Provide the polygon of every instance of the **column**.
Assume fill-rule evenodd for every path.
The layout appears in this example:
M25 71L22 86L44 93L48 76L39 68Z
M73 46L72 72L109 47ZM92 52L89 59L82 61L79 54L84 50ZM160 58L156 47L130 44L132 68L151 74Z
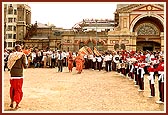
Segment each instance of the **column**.
M136 51L136 46L137 48L136 43L137 36L136 33L132 33L131 40L130 41L130 45L133 46L129 48L131 49L129 50Z
M161 51L164 51L164 41L165 43L164 38L164 32L162 32L160 33L161 43Z

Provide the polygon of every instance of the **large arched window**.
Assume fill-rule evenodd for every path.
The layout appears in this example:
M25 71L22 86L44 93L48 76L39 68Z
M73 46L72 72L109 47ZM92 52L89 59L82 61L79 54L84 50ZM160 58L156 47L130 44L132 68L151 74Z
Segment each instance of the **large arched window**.
M125 50L126 46L125 48L125 44L121 44L120 48L121 46L121 49Z
M154 24L150 23L143 23L139 25L136 29L138 35L159 35L159 30L158 29Z
M114 47L115 50L119 49L119 44L115 44Z

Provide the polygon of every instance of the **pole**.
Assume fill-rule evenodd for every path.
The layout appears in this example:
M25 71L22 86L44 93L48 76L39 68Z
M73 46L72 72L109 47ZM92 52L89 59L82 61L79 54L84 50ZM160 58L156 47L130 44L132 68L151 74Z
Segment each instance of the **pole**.
M56 50L56 39L55 41L55 52Z
M95 20L96 22L96 46L98 50L98 44L97 31L97 19Z
M42 40L41 39L42 43L41 49L43 50L43 39Z

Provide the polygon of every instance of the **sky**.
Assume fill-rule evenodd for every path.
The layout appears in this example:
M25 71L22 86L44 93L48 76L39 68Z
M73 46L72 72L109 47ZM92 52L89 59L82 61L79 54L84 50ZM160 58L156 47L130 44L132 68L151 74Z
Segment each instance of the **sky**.
M65 29L71 29L75 24L80 22L84 19L114 19L114 13L116 9L117 5L115 2L74 2L56 2L50 3L52 2L45 3L41 2L35 3L37 2L29 2L28 4L31 8L31 13L32 13L31 17L31 21L33 25L36 21L40 23L46 24L51 23L49 24L53 24L57 27L61 27Z

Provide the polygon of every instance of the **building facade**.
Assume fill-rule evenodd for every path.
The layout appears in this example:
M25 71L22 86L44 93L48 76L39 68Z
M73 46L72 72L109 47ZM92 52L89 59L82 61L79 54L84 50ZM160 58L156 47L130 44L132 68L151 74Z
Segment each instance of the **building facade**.
M4 47L8 49L14 49L12 48L16 45L15 44L23 42L24 39L27 31L27 25L31 24L31 9L28 5L24 4L4 4Z
M21 8L21 6L17 5L17 10L18 14L16 18L18 18L21 20L17 20L16 27L17 32L16 33L16 42L22 43L27 47L36 47L40 49L49 49L57 50L57 49L69 51L77 51L83 46L88 46L92 48L96 46L98 50L103 50L101 51L110 50L116 50L121 49L132 50L136 51L137 50L148 50L152 51L159 50L164 50L164 9L164 4L118 4L115 12L114 13L114 20L110 20L106 19L104 20L90 19L86 19L76 24L70 29L65 29L56 27L53 25L42 24L38 23L32 24L28 23L30 22L31 12L27 16L27 11L24 4ZM25 15L19 18L19 13L20 11L20 16L23 11ZM23 32L21 33L18 32Z
M148 50L152 51L159 50L164 50L164 4L125 4L118 8L115 13L115 17L117 18L118 26L113 30L115 31L109 31L108 34L108 43L110 47L108 48L113 49L120 49L135 50L133 51L140 50Z
M91 27L84 25L85 26L78 25L81 26L77 28L67 29L60 28L53 26L55 25L51 25L36 23L38 24L33 24L38 26L36 28L33 32L33 29L30 29L29 33L30 33L24 40L25 46L28 47L35 47L40 49L44 49L49 48L53 50L57 50L57 49L69 51L78 51L79 49L80 48L84 46L88 46L92 48L95 46L99 46L99 50L107 50L108 48L106 45L108 37L108 32L110 29L110 28L114 29L114 27L112 26L106 26L102 27L101 26L103 24L97 23L97 28L98 26L99 30L97 29L87 30L86 32L86 28L88 29ZM36 27L32 26L33 27L35 28ZM101 28L100 30L100 26Z

